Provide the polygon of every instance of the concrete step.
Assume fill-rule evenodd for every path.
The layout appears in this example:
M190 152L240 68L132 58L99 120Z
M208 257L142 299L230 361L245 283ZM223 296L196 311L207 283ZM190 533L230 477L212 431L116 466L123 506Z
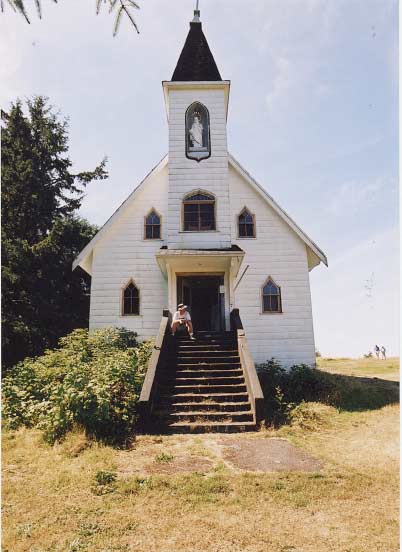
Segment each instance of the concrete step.
M253 422L253 412L211 412L207 411L177 412L172 412L166 411L159 414L161 420L167 423L177 423L175 422L191 423L202 422L200 423L213 422L221 422L225 423L230 422L230 423L237 422Z
M176 395L181 394L195 394L202 393L200 394L224 393L228 394L241 393L247 393L247 389L245 384L234 384L230 385L226 384L218 385L220 384L212 385L203 385L199 384L195 385L182 385L174 384L176 385L164 386L162 384L161 389L162 393L171 393Z
M178 394L170 394L160 395L159 404L195 403L221 404L222 403L243 403L249 400L247 393L221 393L217 392L213 393L187 393L183 392Z
M175 369L171 369L164 371L161 375L162 380L177 378L199 378L212 377L210 378L219 377L243 377L243 372L240 368L238 369L222 369L216 370L211 367L207 369L201 368L197 370L189 370L176 367Z
M171 369L176 369L174 368L179 367L182 369L192 370L205 369L214 369L218 370L225 369L240 369L241 367L240 362L199 362L201 363L195 362L185 362L178 364L177 363L173 364L167 363L165 370L168 371Z
M162 383L167 385L170 383L171 385L178 386L184 385L187 386L198 386L202 385L206 386L223 385L236 385L244 383L244 376L230 377L209 377L204 376L204 377L189 378L185 377L174 377L167 381Z
M195 353L197 354L181 356L183 355L172 355L168 357L167 362L169 364L177 364L177 365L190 363L199 364L229 363L232 362L238 364L240 363L240 359L239 355L228 355L212 356L214 355L207 356Z
M217 336L209 338L199 336L195 335L195 339L192 340L188 337L173 337L173 336L169 339L170 345L175 346L173 345L179 346L188 345L192 346L197 345L212 345L229 344L236 347L236 343L235 339L230 336L227 337L223 336L221 337Z
M191 412L195 411L202 412L246 412L251 411L251 404L248 402L200 402L194 401L192 402L160 402L159 407L161 411L165 411L168 409L172 412ZM156 414L159 411L155 411Z
M191 347L185 348L181 347L176 351L171 352L170 356L180 358L186 358L190 356L210 357L235 356L239 356L238 351L236 348L221 349L217 347L213 348L200 346L198 347Z
M171 347L167 348L172 351L184 352L189 351L219 351L223 350L238 351L237 347L235 343L229 342L226 350L221 347L226 346L226 342L221 345L217 343L204 343L192 341L187 343L176 343L175 348L173 343Z
M191 423L177 422L161 426L167 433L175 434L173 433L231 433L238 432L255 431L257 425L253 422L206 422L198 423L200 422Z

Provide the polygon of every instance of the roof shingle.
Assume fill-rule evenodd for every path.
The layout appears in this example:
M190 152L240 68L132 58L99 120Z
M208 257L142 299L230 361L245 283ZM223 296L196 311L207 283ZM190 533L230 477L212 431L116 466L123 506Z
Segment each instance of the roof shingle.
M202 30L202 26L201 22L190 22L190 30L172 77L171 81L221 81L222 79L204 34Z

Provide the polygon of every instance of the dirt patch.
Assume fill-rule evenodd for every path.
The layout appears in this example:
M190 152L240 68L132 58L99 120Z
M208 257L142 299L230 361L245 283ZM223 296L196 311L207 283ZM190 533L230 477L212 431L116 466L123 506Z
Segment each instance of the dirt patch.
M183 473L204 472L212 470L213 465L212 461L206 458L190 456L184 456L182 457L178 457L169 462L154 462L146 466L145 470L147 474L167 474Z
M321 462L303 451L297 448L287 441L283 439L238 439L232 437L224 439L224 445L223 458L235 468L240 470L268 472L277 471L295 471L312 472L319 471L322 467Z

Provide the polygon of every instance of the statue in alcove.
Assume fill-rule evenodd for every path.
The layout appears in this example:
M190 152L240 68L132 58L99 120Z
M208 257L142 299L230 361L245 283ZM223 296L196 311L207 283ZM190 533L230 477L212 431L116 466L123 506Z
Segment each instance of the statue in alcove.
M189 131L190 140L193 148L203 148L203 126L201 122L201 118L199 112L194 112L192 125Z

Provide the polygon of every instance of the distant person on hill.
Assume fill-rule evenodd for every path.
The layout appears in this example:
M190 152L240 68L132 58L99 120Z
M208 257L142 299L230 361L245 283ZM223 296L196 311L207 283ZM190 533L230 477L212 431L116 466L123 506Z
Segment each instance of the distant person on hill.
M386 360L386 349L384 345L381 347L381 351L382 359L385 360Z
M381 358L380 357L380 347L377 345L376 344L374 349L377 359Z

